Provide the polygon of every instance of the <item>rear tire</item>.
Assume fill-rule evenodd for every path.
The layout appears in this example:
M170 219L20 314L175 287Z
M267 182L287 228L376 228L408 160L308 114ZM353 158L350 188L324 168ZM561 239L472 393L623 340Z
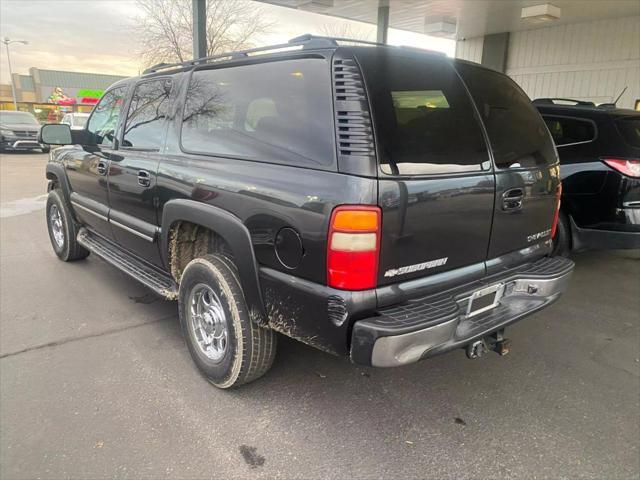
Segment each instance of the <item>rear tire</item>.
M276 352L277 337L274 331L257 325L250 319L235 265L228 259L221 255L208 254L200 258L193 259L185 268L181 278L179 293L179 315L183 335L195 364L211 384L223 389L235 387L253 381L266 373L272 365Z
M90 252L77 243L77 238L78 228L67 205L62 192L60 189L55 189L49 192L46 204L46 214L48 231L52 246L59 259L66 262L78 260L86 258Z
M558 223L555 235L553 239L553 245L552 256L559 256L568 257L571 251L571 231L567 215L562 210L559 214Z
M49 153L50 151L50 147L42 147L41 150L42 153Z

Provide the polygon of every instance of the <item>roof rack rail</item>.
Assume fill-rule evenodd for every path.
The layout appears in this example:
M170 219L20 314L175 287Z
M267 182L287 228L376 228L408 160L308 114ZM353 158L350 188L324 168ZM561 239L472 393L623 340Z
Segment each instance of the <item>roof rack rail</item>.
M371 41L361 40L339 37L320 36L309 34L305 34L291 39L286 43L252 48L234 52L228 52L179 63L160 63L149 68L143 71L142 75L156 73L162 70L173 68L185 68L217 61L230 60L247 57L254 54L300 47L307 49L334 48L339 46L339 42L390 47L389 45ZM418 50L428 52L432 51L403 46L391 48L404 48Z
M594 102L578 100L574 99L562 98L539 98L532 101L533 105L562 105L556 102L570 102L577 106L583 106L596 107Z

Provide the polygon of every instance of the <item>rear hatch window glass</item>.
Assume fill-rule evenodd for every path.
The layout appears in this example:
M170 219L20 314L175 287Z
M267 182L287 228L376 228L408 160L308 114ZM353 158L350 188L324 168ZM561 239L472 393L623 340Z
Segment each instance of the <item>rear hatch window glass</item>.
M525 93L507 76L491 70L459 62L456 67L462 76L479 110L487 131L497 168L531 168L555 164L557 160L552 139L543 120Z
M439 174L480 171L489 167L487 148L472 103L457 74L448 60L437 58L419 58L377 51L375 55L359 55L370 98L378 142L381 147L379 152L380 166L383 173L395 175L412 175Z
M635 116L633 117L627 117L616 120L616 125L625 142L631 146L635 147L640 148L640 116Z

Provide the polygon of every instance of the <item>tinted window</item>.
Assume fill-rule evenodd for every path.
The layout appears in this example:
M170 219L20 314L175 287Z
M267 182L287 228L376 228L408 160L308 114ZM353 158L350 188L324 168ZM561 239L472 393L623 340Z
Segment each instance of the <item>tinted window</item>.
M300 59L193 72L184 109L181 141L184 149L192 152L234 157L295 165L332 165L335 155L329 67L323 59Z
M524 92L507 76L487 69L461 63L457 66L475 101L487 130L497 168L519 167L532 167L553 164L557 161L553 143L543 120Z
M377 136L382 147L379 152L382 172L389 174L412 175L473 171L481 171L483 162L488 168L488 156L483 136L470 99L456 73L449 62L443 59L418 60L414 57L407 57L378 50L372 55L363 54L362 66L370 95Z
M165 120L169 111L169 98L171 87L171 80L162 79L142 83L136 86L130 105L125 127L122 146L133 148L157 150L162 146L165 129Z
M595 139L595 127L593 123L585 120L551 116L543 116L544 120L551 134L556 145L559 146L589 142Z
M115 132L126 93L126 86L112 89L104 95L93 111L88 124L87 130L93 137L93 142L99 145L112 146L115 136Z
M616 125L622 136L625 142L631 146L640 148L640 117L626 117L628 118L623 118L616 121Z

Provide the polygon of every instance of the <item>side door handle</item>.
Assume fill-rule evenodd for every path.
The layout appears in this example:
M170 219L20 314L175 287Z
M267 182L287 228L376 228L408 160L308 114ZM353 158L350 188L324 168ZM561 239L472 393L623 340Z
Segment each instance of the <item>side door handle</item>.
M150 179L150 175L148 171L144 170L139 170L138 173L138 184L143 187L149 187L151 182Z
M104 160L100 160L97 165L97 171L99 175L103 176L107 175L108 169L108 161Z
M521 188L514 188L506 191L502 194L502 209L505 211L513 211L521 209L524 196L524 190Z

